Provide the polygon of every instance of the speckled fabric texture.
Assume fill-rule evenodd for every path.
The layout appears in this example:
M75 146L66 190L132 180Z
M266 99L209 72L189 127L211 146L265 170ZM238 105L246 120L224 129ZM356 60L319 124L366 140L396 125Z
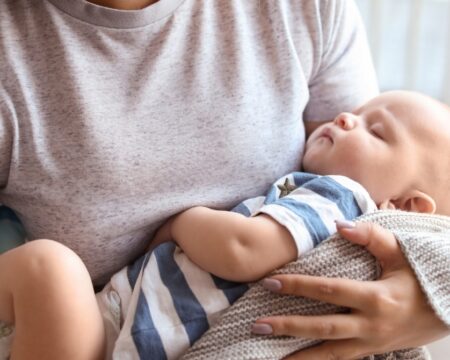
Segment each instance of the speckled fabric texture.
M303 120L325 120L359 105L378 92L362 24L353 1L303 0L161 0L140 11L121 11L95 5L83 0L1 0L0 5L0 201L15 211L26 228L29 239L48 238L64 243L82 257L97 285L106 283L110 276L143 253L156 227L171 215L196 205L229 209L246 198L260 195L278 178L299 168L304 142Z
M181 358L185 360L228 359L253 360L278 360L295 351L318 343L317 340L299 338L253 335L250 331L251 326L257 318L273 315L299 314L310 315L345 312L344 308L304 298L289 296L280 296L264 289L260 283L255 283L247 293L225 312L218 323L207 331L203 337ZM413 214L397 211L379 211L374 213L360 217L358 221L368 221L377 223L393 231L416 274L436 314L450 327L450 218L442 216ZM334 277L342 277L363 280L373 280L378 277L379 269L374 257L361 247L354 245L335 235L307 254L296 261L289 264L274 273L296 273ZM428 358L427 352L420 348L415 348L369 357L365 359L398 359L421 360Z

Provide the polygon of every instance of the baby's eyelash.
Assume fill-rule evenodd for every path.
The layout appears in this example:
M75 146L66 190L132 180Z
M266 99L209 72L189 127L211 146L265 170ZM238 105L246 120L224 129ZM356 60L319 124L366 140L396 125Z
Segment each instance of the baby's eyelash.
M369 132L374 136L382 140L384 140L383 136L378 133L379 132L372 130L374 129L370 129Z

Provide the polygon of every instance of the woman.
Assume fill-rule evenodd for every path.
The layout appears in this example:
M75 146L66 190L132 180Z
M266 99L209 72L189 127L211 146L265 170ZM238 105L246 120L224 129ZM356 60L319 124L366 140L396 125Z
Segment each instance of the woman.
M46 238L57 240L72 248L85 262L96 285L104 284L111 274L142 253L155 229L167 217L196 204L218 208L229 208L242 199L260 194L274 179L297 168L304 143L304 127L308 131L341 111L352 109L378 92L362 24L352 1L279 1L111 0L8 0L0 3L0 201L17 211L31 239ZM366 330L358 348L359 353L375 352L382 341L376 328ZM406 287L404 307L412 311L401 318L405 321L417 309L410 302L417 298L417 287ZM373 285L361 284L362 292L349 291L353 299L370 290ZM368 303L369 315L360 315L367 321L375 312L373 304ZM349 342L322 345L325 350L333 346L344 348ZM423 316L432 324L436 319L428 309ZM394 275L405 274L412 285L416 283L411 273L403 271ZM378 282L378 286L388 292L390 282ZM419 336L421 343L430 340L425 333ZM380 322L384 322L386 314L379 313ZM274 331L284 331L274 322ZM353 335L344 331L339 337Z

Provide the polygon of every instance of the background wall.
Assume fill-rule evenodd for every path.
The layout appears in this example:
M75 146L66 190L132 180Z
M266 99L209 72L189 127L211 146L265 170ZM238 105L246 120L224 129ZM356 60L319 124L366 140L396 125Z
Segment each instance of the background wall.
M398 89L408 89L422 92L441 100L450 105L450 0L355 0L361 12L367 31L381 90ZM428 348L434 360L450 360L450 336L440 341L432 344Z
M397 89L408 89L420 91L428 94L450 104L450 0L356 0L366 25L368 35L377 72L382 90Z

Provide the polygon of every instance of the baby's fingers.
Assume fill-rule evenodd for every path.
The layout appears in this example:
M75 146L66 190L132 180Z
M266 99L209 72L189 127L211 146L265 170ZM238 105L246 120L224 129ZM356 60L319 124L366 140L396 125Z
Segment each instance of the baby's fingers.
M340 234L341 235L351 242L364 246L379 262L384 271L395 269L403 266L406 262L399 245L392 232L376 224L372 223L360 222L336 221L337 229Z

